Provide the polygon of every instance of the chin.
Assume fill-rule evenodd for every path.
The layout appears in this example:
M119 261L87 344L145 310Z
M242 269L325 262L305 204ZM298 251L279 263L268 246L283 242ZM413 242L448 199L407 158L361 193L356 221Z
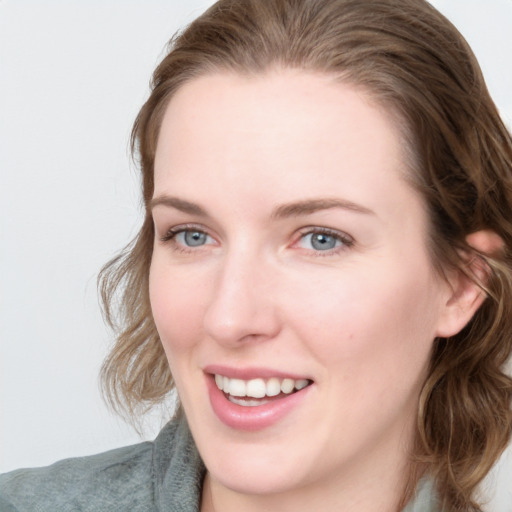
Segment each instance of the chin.
M271 464L265 461L249 461L241 462L239 459L237 464L235 461L230 462L226 461L219 465L217 464L207 465L210 476L222 486L229 489L234 492L247 495L267 495L284 493L301 485L301 478L297 471L297 468L291 468L286 465L280 467L275 461Z

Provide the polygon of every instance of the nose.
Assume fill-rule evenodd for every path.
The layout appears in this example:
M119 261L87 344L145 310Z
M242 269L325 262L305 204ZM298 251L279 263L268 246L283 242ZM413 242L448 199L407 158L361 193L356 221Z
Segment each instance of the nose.
M204 316L204 326L206 333L220 344L233 347L251 341L262 341L271 339L277 335L280 329L279 317L274 298L275 281L271 274L259 258L238 254L226 257L218 271L213 289L213 295Z

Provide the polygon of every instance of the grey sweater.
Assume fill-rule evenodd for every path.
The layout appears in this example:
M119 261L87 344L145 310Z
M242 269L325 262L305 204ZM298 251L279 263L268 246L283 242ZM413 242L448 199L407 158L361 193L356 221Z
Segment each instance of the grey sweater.
M185 420L174 420L167 424L155 440L91 456L64 460L45 468L17 470L0 476L0 512L199 512L202 486L205 470ZM435 494L429 481L423 481L419 488L414 499L403 512L437 512Z

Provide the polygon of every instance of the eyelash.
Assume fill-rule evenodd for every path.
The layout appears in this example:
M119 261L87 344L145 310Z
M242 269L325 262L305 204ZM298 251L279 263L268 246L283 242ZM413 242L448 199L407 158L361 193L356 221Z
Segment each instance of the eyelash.
M196 252L202 248L202 246L198 246L197 248L189 247L180 244L176 241L176 237L180 234L188 231L203 234L212 237L206 231L197 226L193 225L181 225L169 229L165 235L159 239L162 241L160 242L173 244L172 245L173 250L182 253L189 253Z
M346 234L338 231L327 228L313 227L308 227L299 230L300 236L294 244L298 243L308 235L323 235L333 237L340 245L331 249L323 250L324 251L311 249L311 253L316 257L326 257L338 254L348 249L354 245L354 241L353 238Z
M340 245L331 249L323 250L306 249L316 257L324 257L334 255L346 250L354 245L354 239L346 234L332 229L316 227L313 226L300 229L299 232L300 236L292 243L295 245L309 235L323 235L333 237ZM171 243L175 251L183 253L192 253L202 249L203 246L191 247L184 246L176 241L176 237L180 234L188 231L203 234L213 239L205 230L195 225L181 225L169 229L165 235L160 238L161 242L166 243Z

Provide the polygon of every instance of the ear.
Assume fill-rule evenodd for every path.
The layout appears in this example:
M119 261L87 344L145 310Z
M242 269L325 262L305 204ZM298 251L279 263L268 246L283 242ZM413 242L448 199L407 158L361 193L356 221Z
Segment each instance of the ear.
M436 333L438 337L448 337L453 336L462 330L468 323L485 300L487 295L477 283L485 286L489 280L490 268L482 256L495 256L503 251L504 243L501 237L491 230L482 230L469 234L465 240L472 250L462 253L462 259L466 262L464 270L458 268L453 270L448 276L448 294Z

